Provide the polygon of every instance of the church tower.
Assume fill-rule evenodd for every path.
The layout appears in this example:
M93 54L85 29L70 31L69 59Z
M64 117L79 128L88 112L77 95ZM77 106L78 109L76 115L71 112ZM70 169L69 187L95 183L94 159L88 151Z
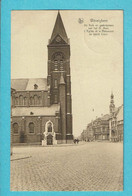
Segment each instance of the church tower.
M111 93L111 99L109 108L110 110L110 114L112 114L115 110L114 97L113 93Z
M50 87L50 104L60 104L61 110L61 129L62 139L63 143L69 142L73 139L72 132L72 109L71 90L71 86L70 65L70 47L69 40L66 33L62 20L60 13L58 11L58 14L56 20L51 37L49 40L48 46L48 71L47 82Z

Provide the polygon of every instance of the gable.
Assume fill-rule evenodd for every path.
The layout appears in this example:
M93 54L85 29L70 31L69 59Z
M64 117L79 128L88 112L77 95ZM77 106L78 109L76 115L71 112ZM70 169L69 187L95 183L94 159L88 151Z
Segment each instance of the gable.
M60 44L64 45L62 44L67 44L65 40L65 39L62 38L61 35L57 34L52 40L50 43L50 45L62 45Z
M117 121L123 121L123 107L122 105L119 109L118 113L117 114Z
M56 36L56 35L60 35L67 44L68 42L68 38L65 30L61 16L59 12L58 13L54 27L51 37L50 41L50 45L51 43L54 39Z

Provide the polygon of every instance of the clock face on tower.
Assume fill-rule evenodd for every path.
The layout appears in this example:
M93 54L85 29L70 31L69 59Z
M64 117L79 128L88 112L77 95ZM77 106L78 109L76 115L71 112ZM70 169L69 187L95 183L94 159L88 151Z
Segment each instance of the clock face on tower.
M61 41L61 37L57 36L56 41L59 42Z

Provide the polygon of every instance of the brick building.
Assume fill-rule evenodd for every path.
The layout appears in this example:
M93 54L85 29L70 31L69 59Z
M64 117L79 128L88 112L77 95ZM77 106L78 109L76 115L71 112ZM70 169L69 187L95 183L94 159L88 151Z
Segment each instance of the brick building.
M47 47L48 49L48 73L47 78L23 79L11 79L11 88L16 90L11 94L12 98L12 120L11 126L12 134L13 138L12 139L13 143L41 143L44 145L48 145L62 143L71 143L73 139L72 130L72 111L71 88L70 63L70 47L69 40L66 33L62 20L60 13L58 13L53 31Z
M82 134L85 141L101 140L108 140L109 138L109 120L108 122L110 115L107 114L101 117L97 118L95 118L97 119L93 121L88 124L86 130L84 130Z
M109 120L109 130L110 136L109 138L111 142L123 141L123 105L119 107L115 109L115 110L111 116Z
M109 138L109 121L108 121L110 116L108 115L110 114L107 114L101 117L96 119L93 124L95 132L94 131L95 135L95 140L108 140Z
M123 105L119 106L121 107L116 108L114 102L114 96L112 92L111 97L109 109L110 113L105 115L100 116L102 117L97 118L93 121L88 124L86 130L83 130L82 134L81 135L82 140L87 141L99 140L101 141L108 140L112 142L121 141L123 141Z
M123 105L120 105L122 106L116 108L114 104L114 96L112 92L111 96L110 111L109 126L109 140L112 142L123 141Z

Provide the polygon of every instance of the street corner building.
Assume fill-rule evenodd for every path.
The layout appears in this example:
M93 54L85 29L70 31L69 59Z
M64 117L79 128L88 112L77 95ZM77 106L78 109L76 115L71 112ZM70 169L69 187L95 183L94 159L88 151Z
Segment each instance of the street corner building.
M13 143L31 143L35 144L39 143L43 145L49 145L67 143L73 143L72 126L72 111L71 88L70 61L70 47L69 40L66 33L62 20L60 13L58 13L51 37L49 40L47 48L48 48L48 71L47 78L23 79L12 79L11 82L11 134Z
M115 107L114 100L114 96L112 92L110 98L109 113L104 115L102 113L101 117L99 117L89 123L88 124L86 130L83 130L82 134L81 132L81 139L87 142L88 141L105 141L109 140L110 142L114 142L123 141L123 130L124 126L123 113L123 103L121 106L117 107Z

